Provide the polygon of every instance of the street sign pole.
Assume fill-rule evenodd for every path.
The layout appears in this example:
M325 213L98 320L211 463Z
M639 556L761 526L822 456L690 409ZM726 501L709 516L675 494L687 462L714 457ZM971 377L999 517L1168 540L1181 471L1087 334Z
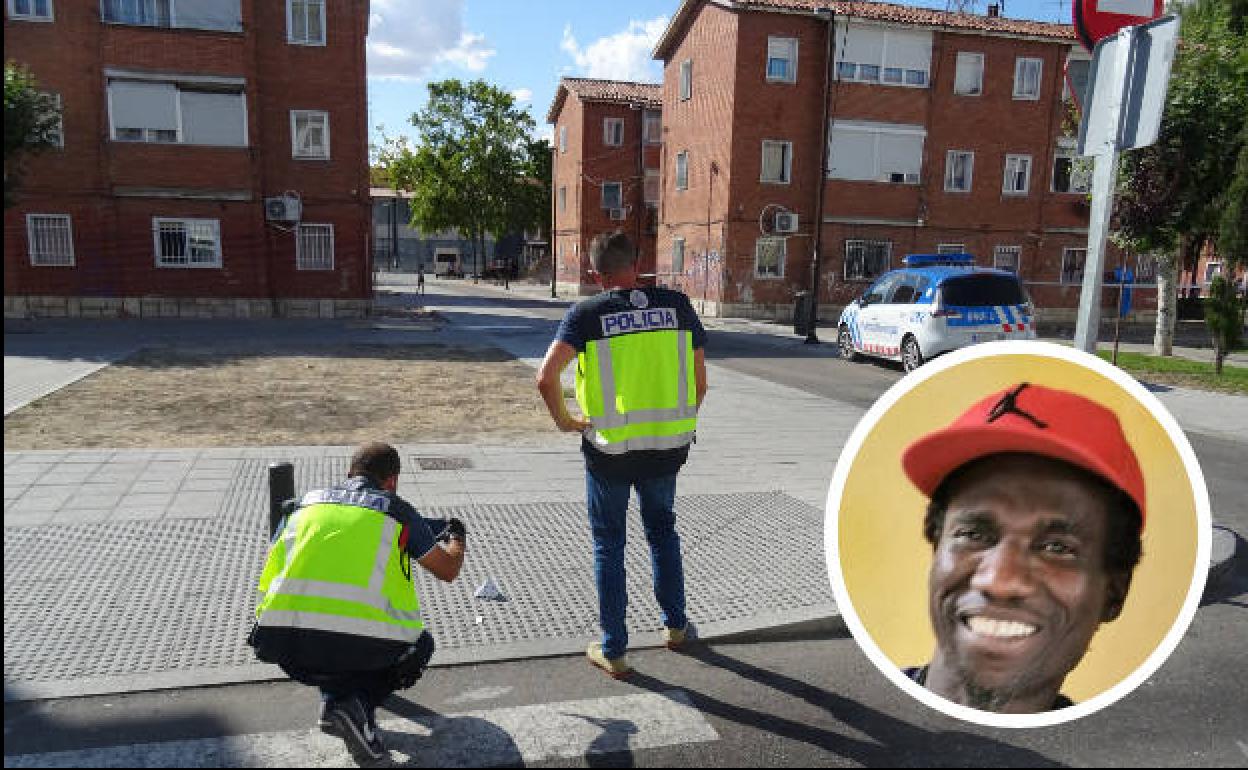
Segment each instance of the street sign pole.
M1106 246L1112 215L1119 154L1119 143L1126 96L1128 91L1133 39L1136 27L1128 27L1119 32L1113 43L1114 65L1112 69L1113 74L1107 83L1115 90L1109 103L1108 125L1112 128L1105 132L1104 146L1086 148L1094 158L1089 235L1074 343L1076 348L1095 355L1100 325L1101 301Z

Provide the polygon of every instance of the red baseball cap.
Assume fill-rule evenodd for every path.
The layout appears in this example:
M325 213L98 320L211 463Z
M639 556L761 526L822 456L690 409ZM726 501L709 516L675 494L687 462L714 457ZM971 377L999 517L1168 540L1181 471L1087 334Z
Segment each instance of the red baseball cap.
M1145 482L1136 456L1127 440L1117 416L1105 406L1071 392L1023 383L979 401L947 427L918 439L903 452L902 462L906 475L929 498L949 474L965 464L985 456L1001 453L1029 453L1058 459L1093 473L1126 493L1137 505L1143 522L1145 517Z

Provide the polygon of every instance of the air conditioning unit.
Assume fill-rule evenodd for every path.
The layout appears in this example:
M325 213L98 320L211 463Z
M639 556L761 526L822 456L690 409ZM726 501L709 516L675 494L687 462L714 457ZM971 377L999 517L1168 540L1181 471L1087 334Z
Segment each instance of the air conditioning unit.
M265 198L264 202L266 218L269 221L296 222L301 219L301 200L297 196L289 195Z
M797 232L799 225L799 218L797 213L781 211L776 213L775 218L775 231L779 233L792 233Z
M610 219L614 221L624 221L627 217L627 208L611 208L609 212Z

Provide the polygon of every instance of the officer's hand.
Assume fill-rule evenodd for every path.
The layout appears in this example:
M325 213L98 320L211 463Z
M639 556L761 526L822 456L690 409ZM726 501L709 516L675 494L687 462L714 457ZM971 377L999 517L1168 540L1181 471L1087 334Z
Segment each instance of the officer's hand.
M448 542L453 539L459 540L461 543L466 541L466 529L462 521L456 518L450 518L445 527L436 539L443 542Z
M582 433L590 427L590 422L582 418L578 418L570 416L566 419L557 424L559 429L564 432L575 433Z

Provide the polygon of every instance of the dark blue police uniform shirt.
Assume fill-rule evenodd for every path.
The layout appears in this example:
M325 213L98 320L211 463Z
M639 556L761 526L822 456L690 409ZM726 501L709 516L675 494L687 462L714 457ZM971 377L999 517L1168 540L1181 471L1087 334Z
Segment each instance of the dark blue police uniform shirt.
M636 315L620 316L616 314L639 310L654 311L668 311L674 315L677 329L691 332L693 348L704 349L708 336L687 296L679 291L654 287L640 287L633 289L612 289L582 301L568 310L556 334L556 339L570 345L580 353L585 351L588 341L649 330L645 323L634 325ZM623 455L608 455L594 448L588 440L582 438L582 448L588 469L598 475L619 480L636 480L675 475L687 459L688 447L670 450L645 450L629 452Z

